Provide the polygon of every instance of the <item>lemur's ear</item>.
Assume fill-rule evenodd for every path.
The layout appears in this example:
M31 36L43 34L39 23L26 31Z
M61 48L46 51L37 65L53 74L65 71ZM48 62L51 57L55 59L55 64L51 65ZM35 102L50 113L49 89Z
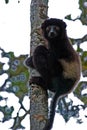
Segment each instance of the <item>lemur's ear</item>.
M61 20L62 21L62 25L64 29L67 27L67 26L65 22Z

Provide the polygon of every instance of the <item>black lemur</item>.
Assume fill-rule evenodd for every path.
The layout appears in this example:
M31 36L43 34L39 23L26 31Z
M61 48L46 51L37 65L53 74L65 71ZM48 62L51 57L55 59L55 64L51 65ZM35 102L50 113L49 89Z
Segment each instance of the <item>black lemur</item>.
M41 26L42 32L43 35L47 42L45 46L43 45L41 45L37 46L34 52L32 57L28 58L26 61L26 65L34 68L40 73L41 77L32 77L30 81L30 84L33 83L40 85L45 89L54 92L55 94L53 98L51 106L50 117L44 129L45 130L51 130L52 127L55 114L55 110L57 99L60 99L58 98L68 94L69 93L75 88L80 78L81 69L81 65L79 56L75 50L73 48L70 42L66 33L66 23L59 19L51 18L44 21Z

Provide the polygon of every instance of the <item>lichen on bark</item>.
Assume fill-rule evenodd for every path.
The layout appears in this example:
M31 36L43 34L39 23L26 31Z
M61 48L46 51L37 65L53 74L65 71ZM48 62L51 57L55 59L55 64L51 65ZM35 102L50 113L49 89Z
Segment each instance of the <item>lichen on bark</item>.
M30 89L30 130L42 130L44 127L47 119L48 111L48 98L47 93L46 91L42 89L42 87L35 84L31 84ZM33 55L34 50L38 44L44 44L44 40L42 36L40 26L41 28L41 23L47 18L48 4L48 0L31 0L30 12L31 12L30 16L31 26L31 34L30 51L30 55ZM30 77L31 79L32 75L38 76L38 72L34 69L30 69Z

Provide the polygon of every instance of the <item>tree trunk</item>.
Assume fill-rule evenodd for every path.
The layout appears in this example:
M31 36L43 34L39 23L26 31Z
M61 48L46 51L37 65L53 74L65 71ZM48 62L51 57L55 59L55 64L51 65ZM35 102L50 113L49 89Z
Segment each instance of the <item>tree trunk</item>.
M46 91L45 91L39 86L35 84L32 84L30 90L30 130L42 130L44 127L47 119L48 113L48 97ZM41 24L47 17L48 5L47 7L48 3L48 0L31 0L31 18L30 16L31 24L31 39L30 50L30 54L33 55L34 50L38 44L44 44L44 41L41 35L41 31L40 28ZM38 72L36 70L32 69L31 71L30 69L30 79L33 76L38 76Z

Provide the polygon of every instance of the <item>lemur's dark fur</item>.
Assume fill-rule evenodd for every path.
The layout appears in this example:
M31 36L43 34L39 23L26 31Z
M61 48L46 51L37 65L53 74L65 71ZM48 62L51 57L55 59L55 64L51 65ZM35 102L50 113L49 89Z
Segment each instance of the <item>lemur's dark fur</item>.
M80 78L80 74L81 70L80 65L80 60L78 55L73 48L67 36L66 31L66 23L59 19L50 18L52 19L49 19L45 20L41 27L43 34L44 37L48 42L46 46L40 45L37 47L36 48L32 57L28 58L26 61L27 66L33 67L34 68L40 73L41 77L32 77L32 80L31 78L30 83L35 83L42 86L44 89L49 90L50 90L55 93L55 96L53 97L50 114L50 117L46 126L44 129L45 130L50 130L52 127L53 122L55 114L55 112L56 102L58 98L67 94L71 92L76 86Z

